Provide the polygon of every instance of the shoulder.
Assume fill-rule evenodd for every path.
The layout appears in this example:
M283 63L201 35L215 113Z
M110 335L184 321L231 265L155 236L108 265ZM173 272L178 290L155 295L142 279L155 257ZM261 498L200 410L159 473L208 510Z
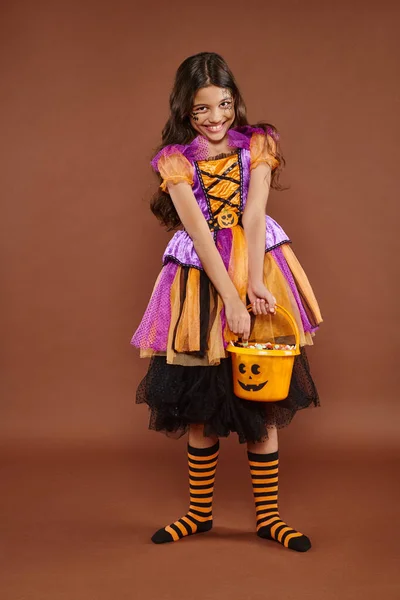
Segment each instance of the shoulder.
M177 144L169 144L160 149L155 155L152 159L150 163L154 170L158 172L160 171L160 166L174 156L181 158L185 160L186 146Z
M249 137L250 163L252 169L261 162L267 162L273 171L280 163L278 147L278 141L280 136L276 128L263 122L263 124L256 127L252 127Z
M173 157L181 161L182 164L191 165L194 169L194 161L206 159L208 157L209 149L207 140L203 137L199 135L193 139L190 143L184 145L180 144L170 144L165 146L159 150L151 161L151 165L156 171L160 171L159 166L167 162Z
M257 141L259 144L261 140L266 140L270 137L273 141L279 139L279 135L276 129L272 126L265 123L260 123L253 125L238 126L230 129L228 133L231 147L233 146L250 150L252 145Z
M165 146L157 152L151 162L152 168L161 176L162 182L160 186L163 191L167 192L168 182L175 183L186 182L193 186L194 180L194 166L188 156L188 146L173 144Z

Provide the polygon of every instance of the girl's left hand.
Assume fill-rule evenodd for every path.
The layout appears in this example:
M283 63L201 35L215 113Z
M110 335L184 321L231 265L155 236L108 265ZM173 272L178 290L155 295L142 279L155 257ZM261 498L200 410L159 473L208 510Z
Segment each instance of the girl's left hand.
M266 287L263 283L254 285L250 284L247 291L248 296L252 305L252 310L255 315L268 314L275 314L276 299Z

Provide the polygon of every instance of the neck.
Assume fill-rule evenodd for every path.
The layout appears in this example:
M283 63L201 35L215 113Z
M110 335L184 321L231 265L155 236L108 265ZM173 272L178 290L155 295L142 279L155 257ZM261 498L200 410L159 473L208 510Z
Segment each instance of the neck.
M229 144L229 138L227 133L222 140L215 143L206 138L209 148L209 155L212 156L220 154L228 153L232 152L232 148ZM206 136L201 136L204 137Z

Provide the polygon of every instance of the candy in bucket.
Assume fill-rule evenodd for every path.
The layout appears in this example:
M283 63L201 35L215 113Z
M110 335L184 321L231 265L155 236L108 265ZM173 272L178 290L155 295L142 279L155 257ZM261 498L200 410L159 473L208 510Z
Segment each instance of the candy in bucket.
M275 315L259 315L254 318L251 339L246 343L238 341L229 343L227 350L231 355L232 363L234 394L242 399L262 402L284 400L288 394L295 356L300 354L299 343L299 332L296 322L290 313L277 303ZM262 331L263 339L258 338Z

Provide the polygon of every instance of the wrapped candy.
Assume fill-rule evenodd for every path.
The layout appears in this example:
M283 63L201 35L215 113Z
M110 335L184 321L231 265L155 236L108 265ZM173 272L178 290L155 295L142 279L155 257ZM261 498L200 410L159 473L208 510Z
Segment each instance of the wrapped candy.
M285 344L274 344L270 342L264 343L259 343L259 342L251 344L247 342L231 341L230 344L231 345L244 348L262 350L295 350L295 345Z

